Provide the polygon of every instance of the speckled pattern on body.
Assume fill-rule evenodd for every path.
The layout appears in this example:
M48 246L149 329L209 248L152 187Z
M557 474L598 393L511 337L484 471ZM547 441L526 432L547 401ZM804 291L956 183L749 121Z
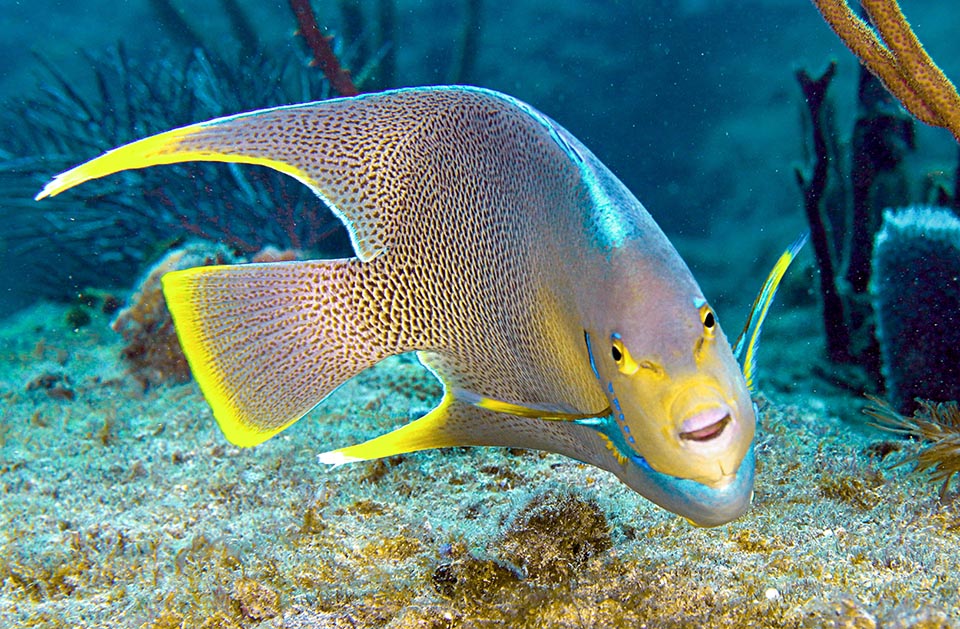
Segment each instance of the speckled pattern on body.
M591 372L580 329L574 329L567 299L581 226L575 220L589 202L576 167L536 121L505 101L470 91L436 91L414 99L404 93L352 102L328 103L260 114L256 128L213 125L185 139L177 150L203 152L209 142L220 151L267 157L295 165L311 178L333 207L346 213L359 258L370 262L342 261L235 270L251 293L238 302L236 293L216 293L222 274L198 274L192 287L196 299L211 305L201 321L212 353L227 348L237 339L230 326L256 319L256 312L275 313L271 300L288 299L285 320L264 321L262 327L237 329L260 351L298 356L275 368L291 371L270 374L271 379L295 379L299 398L276 400L265 386L249 386L247 378L258 369L255 360L239 373L224 375L224 386L250 416L250 424L265 426L302 415L339 384L387 355L416 350L427 352L426 362L462 389L516 403L569 412L602 413L608 404ZM314 347L302 347L301 324L313 329Z
M254 446L294 423L344 382L387 357L414 351L444 384L445 398L431 413L380 438L320 455L320 462L338 464L430 448L460 445L494 445L533 448L561 453L611 471L646 497L705 525L727 522L747 509L753 478L752 439L756 423L744 376L709 305L682 259L638 200L584 145L536 109L504 94L463 85L407 89L250 112L179 128L126 145L55 177L36 198L43 199L88 180L128 169L188 161L236 162L267 166L294 177L315 191L347 227L357 258L262 265L205 267L167 273L163 290L190 366L226 436L237 445Z

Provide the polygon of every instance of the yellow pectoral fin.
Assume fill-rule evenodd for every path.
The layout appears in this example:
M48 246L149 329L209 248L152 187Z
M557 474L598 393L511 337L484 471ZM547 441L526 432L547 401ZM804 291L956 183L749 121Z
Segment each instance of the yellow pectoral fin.
M553 407L519 404L508 402L487 396L483 396L468 390L454 388L453 393L456 398L465 404L499 413L520 417L554 421L572 421L606 415L610 409L603 410L598 413L585 413Z
M501 413L522 417L560 421L574 421L598 416L598 413L570 413L544 409L540 409L514 404L487 397L480 397L472 403L478 407Z

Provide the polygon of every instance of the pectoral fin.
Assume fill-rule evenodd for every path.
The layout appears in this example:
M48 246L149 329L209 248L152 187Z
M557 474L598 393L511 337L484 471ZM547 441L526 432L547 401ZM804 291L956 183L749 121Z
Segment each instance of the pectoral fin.
M456 397L477 407L500 413L522 417L534 418L553 421L574 421L589 418L596 417L599 413L584 413L572 412L555 408L521 405L503 401L490 397L464 392L458 392ZM608 409L599 414L607 414Z

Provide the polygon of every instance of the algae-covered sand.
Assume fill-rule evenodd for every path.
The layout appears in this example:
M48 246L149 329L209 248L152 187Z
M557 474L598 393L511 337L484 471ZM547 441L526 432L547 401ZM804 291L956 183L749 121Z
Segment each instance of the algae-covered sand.
M42 304L23 311L0 326L0 584L0 626L7 627L734 627L960 627L960 516L954 503L938 504L937 487L891 464L918 446L862 426L861 400L819 378L817 312L812 306L784 308L765 333L756 497L746 517L717 529L699 529L645 501L607 474L562 457L520 450L457 448L329 469L315 462L318 452L380 433L423 413L435 402L440 388L412 357L393 359L345 386L303 421L262 446L242 451L224 440L194 383L143 388L120 358L122 343L97 305L87 308L89 324L66 306Z

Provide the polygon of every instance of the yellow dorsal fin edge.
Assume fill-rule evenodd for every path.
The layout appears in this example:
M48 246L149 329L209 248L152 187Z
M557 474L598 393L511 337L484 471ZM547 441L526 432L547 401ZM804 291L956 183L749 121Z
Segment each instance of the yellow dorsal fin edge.
M112 150L96 158L57 175L36 195L35 200L51 197L90 180L101 178L125 170L139 169L157 165L196 161L254 164L268 167L295 178L313 189L317 186L306 173L290 164L267 158L221 152L214 147L202 149L183 147L184 139L194 137L213 126L239 117L231 116L175 129L139 140Z

